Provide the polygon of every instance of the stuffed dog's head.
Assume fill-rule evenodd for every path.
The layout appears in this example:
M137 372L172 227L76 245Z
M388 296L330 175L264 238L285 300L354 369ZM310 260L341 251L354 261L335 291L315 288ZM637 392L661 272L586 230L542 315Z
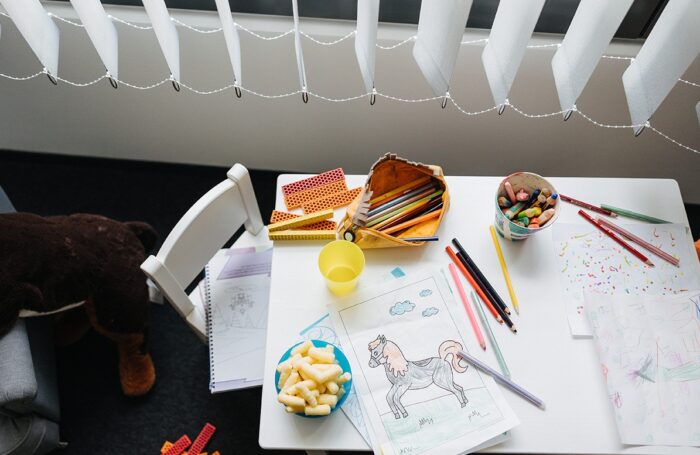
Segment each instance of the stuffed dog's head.
M39 308L43 299L41 292L38 288L30 284L26 283L4 284L0 283L0 337L6 334L12 327L15 323L19 315L20 309L34 309Z

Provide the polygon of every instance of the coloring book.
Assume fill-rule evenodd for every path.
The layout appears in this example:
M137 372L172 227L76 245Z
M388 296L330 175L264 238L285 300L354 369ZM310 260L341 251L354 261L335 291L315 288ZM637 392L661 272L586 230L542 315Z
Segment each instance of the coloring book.
M621 440L624 444L700 446L700 290L673 296L624 296L586 295L586 310L591 324L603 374L607 384L609 400L614 411Z
M368 420L373 451L384 455L449 454L466 453L501 441L503 433L520 423L493 380L457 358L456 351L465 348L464 340L469 324L463 309L456 303L441 271L437 269L413 273L372 288L360 288L354 295L329 305L329 312L342 347L351 364L354 384Z

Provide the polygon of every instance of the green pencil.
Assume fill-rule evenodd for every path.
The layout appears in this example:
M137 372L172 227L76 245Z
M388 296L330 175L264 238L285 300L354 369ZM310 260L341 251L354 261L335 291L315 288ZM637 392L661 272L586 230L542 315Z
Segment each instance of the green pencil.
M647 222L657 224L670 224L671 222L656 218L646 215L623 209L604 204L601 204L601 208L608 210L622 216Z
M490 343L494 349L502 374L509 378L511 377L510 373L498 344L495 338L485 314L482 305L483 305L479 298L475 295L473 291L470 291L471 298L474 302L474 306L477 308L482 325L485 327Z

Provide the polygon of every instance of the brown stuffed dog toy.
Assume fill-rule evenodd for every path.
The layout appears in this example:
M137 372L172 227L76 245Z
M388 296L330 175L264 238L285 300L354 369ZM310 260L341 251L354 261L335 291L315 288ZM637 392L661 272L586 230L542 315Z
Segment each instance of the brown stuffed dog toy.
M139 267L155 244L156 234L150 225L140 222L119 222L101 216L82 214L63 216L42 217L27 213L0 214L0 337L9 331L20 315L26 316L56 313L84 301L81 307L57 314L80 316L99 332L117 343L119 354L119 372L123 392L130 396L143 395L150 390L155 380L155 369L145 345L148 322L149 302L146 279Z

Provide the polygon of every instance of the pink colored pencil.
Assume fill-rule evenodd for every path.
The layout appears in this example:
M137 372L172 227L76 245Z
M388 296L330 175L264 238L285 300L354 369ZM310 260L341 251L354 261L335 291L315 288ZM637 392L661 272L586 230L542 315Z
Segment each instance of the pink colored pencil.
M467 298L466 294L458 275L454 264L450 263L448 267L461 299L469 318L471 324L475 333L478 342L482 349L486 351L486 344L482 333L477 323L475 316Z
M679 260L670 254L653 245L628 231L600 217L596 217L597 221L612 230L632 241L675 266L679 266Z

